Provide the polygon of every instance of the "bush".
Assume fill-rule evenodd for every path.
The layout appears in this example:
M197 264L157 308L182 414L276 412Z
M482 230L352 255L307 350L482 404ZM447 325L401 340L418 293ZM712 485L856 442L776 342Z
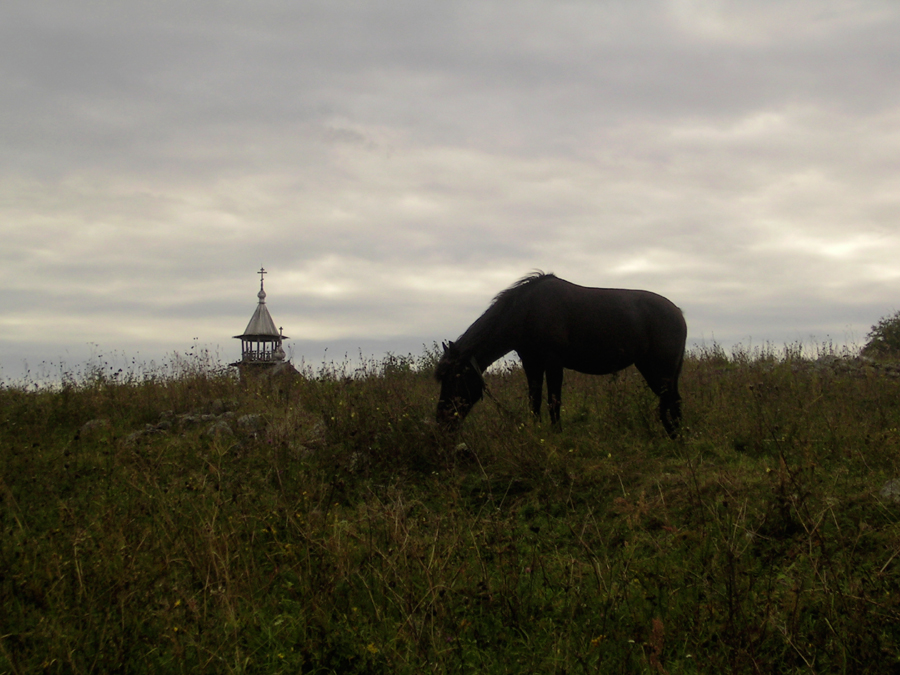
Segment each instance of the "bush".
M863 355L871 357L894 358L900 357L900 311L896 311L894 314L881 318L867 336L868 340L862 351Z

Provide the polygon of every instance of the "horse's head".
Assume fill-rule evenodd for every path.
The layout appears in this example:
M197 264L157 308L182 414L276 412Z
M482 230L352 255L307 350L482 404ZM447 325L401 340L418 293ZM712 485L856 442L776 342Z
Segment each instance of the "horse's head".
M444 344L444 353L437 366L435 373L436 379L441 382L441 390L437 408L437 422L450 429L457 427L471 409L483 396L485 386L482 373L473 357L465 357L454 343Z

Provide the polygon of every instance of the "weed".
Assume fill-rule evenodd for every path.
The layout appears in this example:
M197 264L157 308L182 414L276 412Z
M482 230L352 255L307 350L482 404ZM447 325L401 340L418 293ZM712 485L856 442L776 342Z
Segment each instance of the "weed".
M900 382L887 367L822 350L808 358L800 348L725 351L715 345L690 355L683 370L684 436L673 443L658 428L653 397L634 370L607 379L566 373L562 433L528 419L524 375L513 366L486 374L492 395L474 410L456 437L443 436L433 422L437 391L431 373L437 353L309 369L287 387L240 382L204 354L175 359L157 372L115 371L100 361L51 388L28 383L0 386L0 672L330 672L353 673L482 672L647 672L895 672L900 664L900 508L883 485L900 477Z

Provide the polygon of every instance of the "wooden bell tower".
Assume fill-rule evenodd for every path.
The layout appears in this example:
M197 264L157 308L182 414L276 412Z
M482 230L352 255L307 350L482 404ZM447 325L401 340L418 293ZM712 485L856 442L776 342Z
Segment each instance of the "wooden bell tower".
M282 344L288 337L283 335L282 329L276 327L266 305L267 294L264 289L264 277L267 271L262 267L258 273L260 277L260 289L257 295L258 304L243 334L233 337L241 340L241 360L230 365L238 367L242 377L254 373L263 373L272 370L282 370L285 366L294 369L286 359Z

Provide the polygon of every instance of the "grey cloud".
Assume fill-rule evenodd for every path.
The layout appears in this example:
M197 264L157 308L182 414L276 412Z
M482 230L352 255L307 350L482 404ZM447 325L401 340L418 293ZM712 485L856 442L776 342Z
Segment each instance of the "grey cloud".
M533 2L321 2L5 3L0 6L0 217L2 279L0 361L22 349L9 334L47 342L49 335L27 327L53 325L106 327L111 344L181 345L190 332L213 344L238 332L253 309L258 265L269 267L273 313L300 345L314 342L440 339L457 335L501 288L537 266L586 284L648 287L667 293L688 310L695 333L768 338L870 325L891 306L896 287L897 138L896 40L900 11L888 2L659 2L643 3ZM143 344L120 326L126 320L144 331Z

